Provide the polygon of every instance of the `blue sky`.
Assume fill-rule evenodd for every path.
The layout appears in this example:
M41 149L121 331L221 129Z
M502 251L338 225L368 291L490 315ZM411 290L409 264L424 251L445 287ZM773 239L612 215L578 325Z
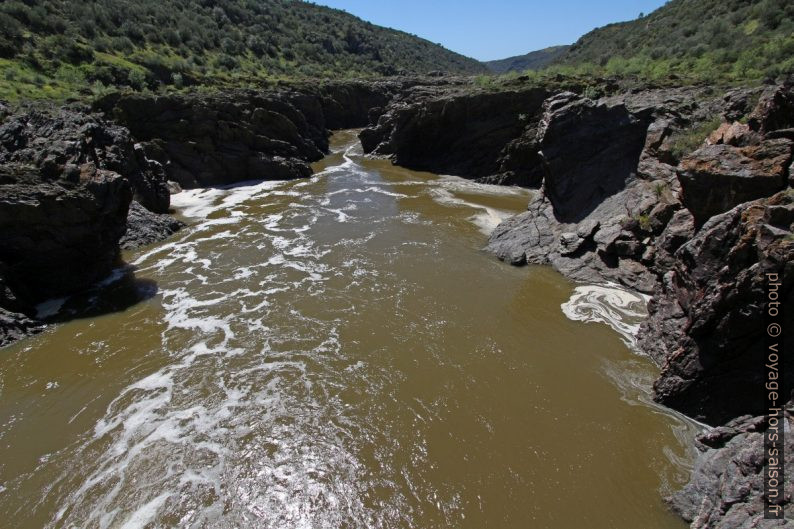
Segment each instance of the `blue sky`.
M552 45L572 43L585 33L607 23L634 19L642 12L647 14L664 4L666 0L608 0L604 2L589 0L495 0L476 2L468 0L315 0L315 3L341 9L376 24L406 31L440 44L452 50L480 60L492 60L525 53Z

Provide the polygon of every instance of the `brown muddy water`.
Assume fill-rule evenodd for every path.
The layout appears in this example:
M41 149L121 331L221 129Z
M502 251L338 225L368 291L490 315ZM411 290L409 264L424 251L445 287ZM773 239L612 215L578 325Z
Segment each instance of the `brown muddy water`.
M680 528L685 525L667 511L661 498L686 480L692 425L649 403L649 388L657 369L627 347L642 311L641 299L616 289L576 287L548 268L513 268L480 251L497 220L525 209L529 192L410 171L362 157L352 131L335 135L332 154L317 165L318 174L309 180L182 192L173 204L193 225L167 242L125 255L149 298L122 311L57 325L41 335L0 351L0 526L12 528L525 528ZM611 326L572 320L605 320Z

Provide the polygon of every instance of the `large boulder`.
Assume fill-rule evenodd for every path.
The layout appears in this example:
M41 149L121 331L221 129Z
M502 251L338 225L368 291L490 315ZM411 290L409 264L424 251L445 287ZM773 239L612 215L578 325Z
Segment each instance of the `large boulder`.
M121 248L125 250L131 250L163 240L185 227L185 223L167 214L157 214L146 209L140 203L133 201L130 206L127 218L127 229L119 243Z
M755 108L749 117L748 122L752 129L761 133L766 134L783 129L788 129L794 127L794 83L791 79L782 85L770 87L762 93Z
M44 175L40 169L11 165L0 166L0 269L3 283L11 295L2 296L7 300L13 298L14 306L6 308L33 316L35 305L49 298L66 295L87 287L108 274L116 262L119 254L118 241L125 232L127 213L133 192L129 182L120 175L84 164L77 173L54 179Z
M741 203L772 195L788 185L788 167L791 162L793 142L788 139L780 138L762 141L758 144L739 147L725 143L706 145L684 158L679 166L678 173L683 192L682 197L683 203L693 214L698 224L702 224L712 216L724 212Z
M544 102L544 112L539 129L541 155L547 172L543 187L545 194L553 206L556 217L563 222L579 222L595 209L604 199L621 191L636 174L638 163L644 146L649 123L632 113L622 104L599 104L571 93L561 93Z
M126 128L110 123L79 108L69 108L57 109L38 107L13 114L0 125L0 164L18 163L38 167L43 177L52 179L59 178L62 173L76 171L79 166L89 163L99 169L114 172L129 180L137 200L150 210L161 213L167 212L171 203L164 173L160 164L146 157L141 146L135 144Z
M750 129L749 125L739 122L724 122L714 131L707 137L706 142L709 145L715 145L724 144L739 147L745 147L753 145L757 145L761 142L762 136L758 133Z

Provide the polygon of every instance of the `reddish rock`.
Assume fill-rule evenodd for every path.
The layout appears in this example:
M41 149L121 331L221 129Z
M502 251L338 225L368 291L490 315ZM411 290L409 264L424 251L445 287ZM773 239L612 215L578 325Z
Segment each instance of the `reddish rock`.
M716 130L710 134L706 141L710 145L717 145L722 144L742 147L745 146L756 145L761 142L761 135L751 130L749 126L738 122L732 123L724 123Z
M702 224L712 216L726 211L739 204L774 194L787 186L787 167L791 161L793 144L791 140L781 138L746 147L736 147L724 144L704 146L686 157L679 166L678 173L683 192L682 200L684 204L693 214L698 224Z
M782 284L780 298L784 304L794 304L794 251L794 192L784 191L771 197L740 205L709 220L692 239L677 250L672 268L658 288L649 307L650 317L640 330L640 346L664 368L654 387L656 400L706 423L718 425L742 414L759 415L764 412L764 401L756 392L763 386L764 330L766 294L766 273L777 273ZM783 381L794 381L794 364L788 363L783 366ZM784 328L794 327L794 310L785 314ZM786 396L792 388L785 384L779 393Z

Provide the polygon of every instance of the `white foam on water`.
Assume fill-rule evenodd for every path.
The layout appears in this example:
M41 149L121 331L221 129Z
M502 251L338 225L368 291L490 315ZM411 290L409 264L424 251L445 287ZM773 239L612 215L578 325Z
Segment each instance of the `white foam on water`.
M494 228L505 219L515 214L515 212L497 209L486 206L465 200L455 196L452 191L443 187L430 188L430 196L437 202L443 205L468 207L479 211L467 219L478 227L484 235L490 235Z
M448 190L473 194L478 194L521 197L524 196L529 197L532 193L528 189L516 186L507 186L481 183L455 176L449 175L440 175L437 184Z
M515 214L514 212L489 208L485 208L484 212L476 214L469 218L470 221L477 226L484 235L489 236L493 231L501 222Z
M320 250L313 247L313 243L309 242L304 244L296 244L293 248L285 250L284 253L286 256L319 259L330 253L331 250Z
M194 315L192 309L217 305L229 299L230 295L222 295L216 298L207 300L199 300L191 296L183 289L163 291L163 306L167 311L165 319L170 328L177 328L200 331L209 334L218 331L223 331L226 341L232 339L235 335L231 328L228 317L211 316L205 313Z
M365 188L349 188L341 189L327 193L326 196L333 196L339 194L351 194L355 193L360 194L369 194L371 193L380 194L397 198L408 198L408 195L387 190L383 188L383 185L372 185Z
M196 218L205 218L212 213L222 210L227 210L250 199L260 196L283 185L286 181L250 181L227 186L211 188L185 190L171 196L171 205L180 211L183 216ZM238 216L243 214L237 211Z
M389 182L388 185L390 187L413 186L429 186L438 184L438 180L428 179L430 180L416 180L394 181ZM379 181L367 180L363 180L361 183L365 185L383 186L383 182Z
M625 289L616 285L586 285L576 287L569 300L561 305L562 312L570 319L576 321L605 323L621 335L622 339L630 348L635 349L636 339L641 323L647 316L647 306L650 296Z
M346 223L352 217L345 212L344 208L337 209L329 208L323 208L327 211L336 215L336 221L340 223Z
M158 510L159 510L171 494L166 492L158 496L141 507L134 512L121 527L121 529L139 529L144 527L149 523L154 520Z

